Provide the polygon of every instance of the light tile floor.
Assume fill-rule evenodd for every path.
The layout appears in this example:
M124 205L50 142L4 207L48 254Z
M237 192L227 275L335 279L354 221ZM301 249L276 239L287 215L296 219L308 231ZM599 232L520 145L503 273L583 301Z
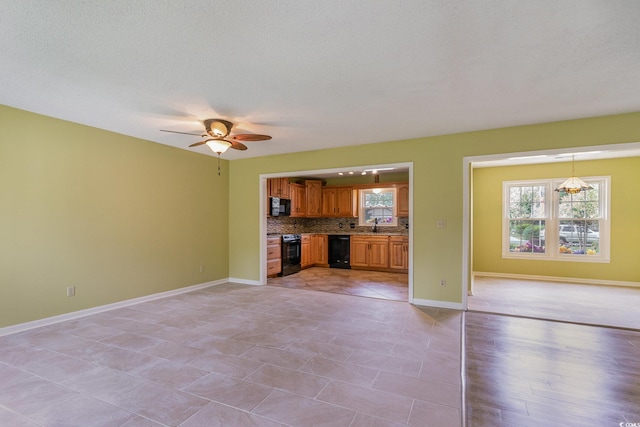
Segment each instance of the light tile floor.
M587 324L620 327L640 330L640 288L547 282L530 280L520 280L479 276L474 279L474 295L468 298L468 310L497 313Z
M313 290L334 293L400 301L408 301L408 275L404 273L397 273L347 269L312 267L291 275L281 277L269 278L267 282L268 286Z
M101 313L0 338L0 426L148 426L403 426L459 426L461 422L460 344L461 312L449 310L420 308L400 302L274 287L226 284Z

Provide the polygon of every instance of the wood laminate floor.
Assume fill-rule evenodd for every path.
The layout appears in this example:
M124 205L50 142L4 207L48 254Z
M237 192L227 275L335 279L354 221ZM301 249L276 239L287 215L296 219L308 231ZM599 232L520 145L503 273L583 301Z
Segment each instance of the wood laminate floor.
M408 301L408 275L404 273L395 273L346 269L312 267L291 275L282 277L268 278L267 285L295 289L303 289L334 293L359 296L398 301Z
M474 277L474 295L468 298L468 309L475 311L489 312L586 324L610 326L640 330L640 288L565 283L486 277Z
M466 392L467 425L475 427L494 426L551 426L622 426L640 422L640 332L473 312L467 312L466 316Z

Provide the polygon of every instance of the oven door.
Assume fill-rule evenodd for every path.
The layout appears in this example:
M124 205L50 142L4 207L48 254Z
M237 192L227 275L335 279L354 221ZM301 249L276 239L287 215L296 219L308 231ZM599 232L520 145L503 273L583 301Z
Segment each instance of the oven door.
M283 276L295 273L301 270L301 240L297 239L296 240L286 241L282 240L282 271L281 275Z

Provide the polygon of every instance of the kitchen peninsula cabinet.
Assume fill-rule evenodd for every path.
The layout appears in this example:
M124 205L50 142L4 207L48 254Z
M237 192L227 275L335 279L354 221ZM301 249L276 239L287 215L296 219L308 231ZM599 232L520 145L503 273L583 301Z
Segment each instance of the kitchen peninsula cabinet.
M322 190L322 217L349 217L353 216L353 187L324 187Z
M389 236L351 236L350 262L351 267L375 269L389 269Z
M290 217L306 217L306 195L305 186L301 184L292 183L290 184L291 206Z
M267 276L274 276L282 271L281 252L281 240L279 236L275 236L271 237L267 237Z
M403 272L408 272L408 238L403 236L389 236L389 268Z
M306 217L322 217L322 181L316 180L306 180L305 183L306 212Z

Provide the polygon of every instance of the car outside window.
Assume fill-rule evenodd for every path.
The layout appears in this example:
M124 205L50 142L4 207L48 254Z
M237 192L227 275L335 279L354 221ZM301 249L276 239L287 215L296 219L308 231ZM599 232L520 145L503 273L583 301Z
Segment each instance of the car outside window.
M593 188L576 194L562 193L554 191L562 180L550 179L530 181L511 181L503 183L503 257L512 258L562 260L596 262L609 262L609 205L608 198L610 177L605 177L582 178Z

